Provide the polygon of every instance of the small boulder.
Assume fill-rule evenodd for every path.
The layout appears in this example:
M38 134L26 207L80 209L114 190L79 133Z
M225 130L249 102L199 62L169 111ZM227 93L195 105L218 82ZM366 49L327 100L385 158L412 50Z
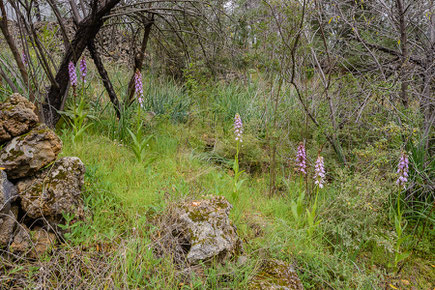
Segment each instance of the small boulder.
M6 247L12 239L16 224L18 211L18 208L16 205L7 211L0 212L0 248Z
M187 251L186 259L191 264L195 264L199 262L215 258L222 262L226 258L239 253L242 249L241 242L237 234L235 226L233 225L228 216L232 206L224 197L215 197L211 199L196 201L185 203L175 209L176 219L177 223L175 232L183 244L183 248Z
M296 272L293 267L289 264L282 261L276 260L268 260L263 262L259 272L253 279L249 284L249 289L265 289L288 290L292 289L303 290L304 288Z
M35 176L21 180L17 184L18 193L21 199L21 206L30 218L35 218L45 217L48 221L55 222L62 221L62 213L74 214L75 218L81 219L84 216L83 203L81 192L84 181L85 168L81 160L76 157L64 157L55 162L53 165L35 174Z
M0 152L0 166L4 167L10 179L16 179L31 175L50 163L55 161L62 148L62 142L56 134L44 124L40 124L29 132L23 135L13 138Z
M14 137L21 135L28 132L34 127L35 127L38 121L38 117L35 113L36 106L32 103L22 96L18 94L13 94L10 98L0 105L0 144L4 143L10 140Z

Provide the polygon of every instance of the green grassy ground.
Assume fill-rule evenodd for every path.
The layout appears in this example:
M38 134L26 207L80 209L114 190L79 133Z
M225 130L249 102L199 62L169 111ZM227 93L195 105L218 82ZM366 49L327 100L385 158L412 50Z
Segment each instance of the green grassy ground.
M74 144L65 139L63 155L80 157L87 167L86 191L85 195L90 216L88 221L74 228L69 238L73 246L88 244L87 251L97 251L99 244L107 244L107 254L113 258L111 266L115 268L113 280L118 287L128 285L132 288L149 287L174 288L178 287L197 288L245 288L247 283L255 274L261 260L272 257L295 263L302 281L307 288L345 288L378 289L386 287L406 287L405 282L414 287L429 289L434 281L433 268L429 260L409 260L400 275L393 275L387 265L393 256L377 246L363 246L356 250L350 250L347 246L330 245L335 241L328 241L324 224L334 222L334 216L328 218L328 211L337 210L330 204L336 195L340 195L340 190L349 190L337 184L329 184L320 193L320 223L311 236L307 232L307 226L301 226L292 214L291 201L296 200L303 187L291 180L287 189L272 197L267 196L267 176L261 174L256 176L244 175L246 180L241 190L239 199L235 201L231 216L237 227L250 263L239 269L235 263L205 267L197 277L192 277L187 284L176 275L176 271L169 259L156 259L148 248L151 243L152 228L149 224L148 213L163 212L166 206L188 198L200 199L210 195L222 195L231 200L232 174L227 168L208 162L199 153L201 148L196 147L193 135L198 134L186 125L163 122L151 128L154 137L148 147L145 162L138 163L131 151L126 145L97 134L89 134ZM423 276L415 275L415 269ZM336 221L337 229L342 224ZM349 199L348 203L356 201Z

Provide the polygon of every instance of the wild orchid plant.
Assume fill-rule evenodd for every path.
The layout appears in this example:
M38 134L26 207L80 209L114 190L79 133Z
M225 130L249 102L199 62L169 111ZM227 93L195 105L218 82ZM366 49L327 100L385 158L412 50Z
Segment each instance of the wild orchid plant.
M303 180L307 173L306 156L305 146L302 141L298 146L296 156L295 163L296 161L295 172L299 173L300 179L300 185L303 185ZM291 203L291 208L293 216L301 227L304 222L304 205L305 191L300 189L298 198L296 201L292 200Z
M408 236L403 235L407 224L405 220L403 223L403 213L401 209L401 192L406 189L406 185L408 181L409 161L407 154L404 152L402 152L398 165L398 171L397 169L398 178L396 182L398 186L397 205L397 211L395 214L395 227L397 238L395 245L395 252L394 267L397 267L398 263L402 261L408 257L410 253L406 251L402 253L400 252L400 248L403 243L408 237Z
M295 171L300 173L301 178L305 176L307 174L306 167L307 169L306 160L306 155L305 146L303 142L301 142L298 147L297 151L296 160L296 166Z
M81 76L83 84L86 83L86 78L85 80L87 73L87 64L85 56L84 55L80 62L80 68Z
M76 68L73 62L71 60L68 65L68 70L70 83L73 89L73 94L75 99L77 92L76 94L77 80Z
M234 172L233 185L233 191L232 196L234 201L238 199L238 193L242 184L243 184L244 180L240 180L240 177L244 170L240 171L239 164L239 154L242 141L243 142L242 138L243 134L243 125L242 120L238 112L235 116L234 121L234 130L236 145L236 151L234 163L233 168Z
M308 236L311 237L315 228L320 223L320 219L316 221L316 215L317 205L319 190L324 187L325 180L325 176L324 161L323 157L319 154L316 161L315 165L314 182L316 189L316 194L314 202L311 211L307 210L306 208L307 214L307 219L309 228L308 229Z
M23 50L22 53L22 61L25 66L28 66L28 60L26 52Z
M73 130L71 138L73 143L82 136L86 129L90 127L91 123L85 125L85 120L91 116L85 111L85 79L87 72L86 61L83 57L80 62L80 66L82 85L82 92L79 103L74 105L73 110L65 113L71 119L70 124ZM74 63L70 61L68 67L69 77L70 83L73 89L74 101L76 100L77 94L77 88L78 82L76 70Z
M135 74L135 94L137 98L139 105L137 117L137 124L136 131L134 132L127 128L128 131L131 137L133 142L131 146L137 160L140 162L144 161L146 150L145 152L145 148L150 145L148 143L152 135L148 136L144 136L143 129L143 124L141 116L141 109L143 108L144 98L143 90L142 75L138 69Z

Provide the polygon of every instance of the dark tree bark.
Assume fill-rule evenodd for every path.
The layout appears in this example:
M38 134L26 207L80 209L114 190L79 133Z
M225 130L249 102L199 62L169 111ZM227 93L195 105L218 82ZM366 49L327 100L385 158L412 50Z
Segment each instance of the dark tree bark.
M145 55L145 52L149 38L152 26L154 23L154 15L152 15L151 20L146 24L140 50L135 56L133 73L130 79L128 86L128 102L130 103L133 101L134 89L135 74L138 69L140 70L143 64L144 59Z
M408 65L408 52L407 37L405 17L405 12L402 0L396 0L398 12L398 19L400 35L401 59L402 57L400 72L401 88L400 97L403 105L407 108L409 102L408 97L407 90L409 83L409 79L407 75Z
M115 91L110 80L106 70L105 69L102 61L100 57L96 48L94 40L93 39L89 42L88 47L89 51L94 62L97 68L99 73L110 99L112 103L118 118L119 120L121 117L121 110L119 102Z
M39 2L40 1L36 0L34 1L35 11L35 15L38 22L41 22L42 20L40 7Z
M43 110L45 121L49 126L54 127L60 117L58 111L63 110L63 98L66 92L69 83L68 66L69 62L77 63L84 50L90 41L94 39L104 22L104 16L108 15L113 7L115 7L121 0L107 0L101 5L94 1L91 13L88 16L78 23L76 32L70 46L67 48L58 71L55 78L56 85L51 85L47 96L43 105Z

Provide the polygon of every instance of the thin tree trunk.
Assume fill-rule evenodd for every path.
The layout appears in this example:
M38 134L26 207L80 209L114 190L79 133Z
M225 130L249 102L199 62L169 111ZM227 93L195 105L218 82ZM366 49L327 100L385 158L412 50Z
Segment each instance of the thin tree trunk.
M271 196L275 193L276 189L276 151L277 145L279 138L276 134L277 120L278 109L280 93L282 85L283 80L281 78L279 81L278 88L274 102L274 115L272 133L271 143L272 147L271 155L270 174L270 178L269 195ZM272 93L273 95L273 90Z
M9 86L13 92L14 93L18 93L18 90L13 82L7 75L4 71L2 67L0 65L0 75L6 82Z
M399 75L401 82L401 88L400 97L403 105L408 108L409 103L407 90L409 83L407 71L408 67L408 54L407 36L405 18L405 13L402 0L396 0L398 11L398 17L400 36L400 45L402 54L402 58L400 71Z
M110 80L106 70L105 69L102 61L100 57L96 48L94 40L93 39L89 42L88 47L89 51L94 62L97 68L99 73L110 99L112 103L118 118L119 120L121 117L121 110L119 102L115 91Z
M40 7L39 2L39 0L35 0L34 2L35 10L35 15L38 22L41 22L42 20Z
M154 15L152 15L152 17L150 21L146 24L142 41L140 51L135 57L133 73L130 79L128 86L128 101L130 104L133 100L134 90L134 83L136 70L140 70L143 64L144 59L145 55L145 52L149 38L152 26L154 23Z

